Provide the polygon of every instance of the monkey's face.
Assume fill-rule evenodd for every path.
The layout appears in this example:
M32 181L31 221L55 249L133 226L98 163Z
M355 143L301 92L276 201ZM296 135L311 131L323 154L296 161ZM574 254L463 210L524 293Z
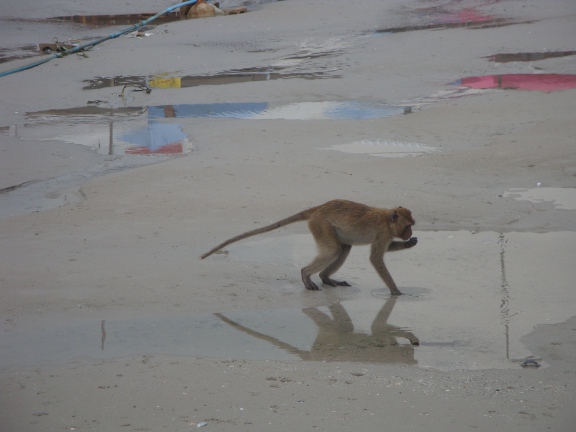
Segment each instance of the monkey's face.
M412 234L412 230L411 226L406 226L404 230L402 232L400 236L403 240L408 240L411 238Z
M412 227L415 223L410 210L400 207L394 210L395 218L394 216L396 226L397 226L398 237L404 240L409 240L412 236Z

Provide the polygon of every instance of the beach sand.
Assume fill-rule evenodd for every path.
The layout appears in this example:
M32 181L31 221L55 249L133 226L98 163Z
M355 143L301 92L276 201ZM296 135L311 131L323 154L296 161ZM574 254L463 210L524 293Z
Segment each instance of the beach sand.
M571 431L574 425L576 260L576 89L561 89L576 73L574 46L576 6L572 0L436 1L365 0L320 2L290 0L275 2L220 2L223 9L248 5L248 13L152 25L142 37L121 36L94 46L85 57L73 55L0 78L0 317L0 426L1 431L126 430L288 431L293 430ZM413 211L418 246L386 257L388 267L404 296L394 299L371 267L366 246L355 248L337 275L353 286L305 291L298 270L315 255L314 243L303 222L238 243L202 261L198 256L226 239L337 197L385 208L401 205ZM172 5L158 0L134 2L46 0L40 4L27 0L2 3L2 72L37 61L36 44L101 37L129 27L46 21L53 16L156 13ZM468 76L502 85L512 73L525 89L475 88ZM500 62L490 56L520 53L522 61ZM533 78L547 75L546 84Z

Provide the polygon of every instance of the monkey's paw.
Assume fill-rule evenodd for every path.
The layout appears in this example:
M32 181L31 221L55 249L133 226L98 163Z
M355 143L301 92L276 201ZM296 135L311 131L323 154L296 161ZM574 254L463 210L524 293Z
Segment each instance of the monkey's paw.
M348 282L344 281L339 281L324 277L325 278L321 278L323 283L330 286L334 287L339 286L344 286L349 287L351 286Z
M416 245L418 241L417 238L418 237L412 237L404 243L406 248L410 248Z
M310 281L309 283L305 283L305 288L312 291L321 291L321 289L315 283Z

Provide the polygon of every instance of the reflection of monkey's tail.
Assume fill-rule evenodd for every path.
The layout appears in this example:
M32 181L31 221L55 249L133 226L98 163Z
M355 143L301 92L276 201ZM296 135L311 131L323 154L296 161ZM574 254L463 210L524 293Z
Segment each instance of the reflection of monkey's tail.
M253 230L244 233L231 238L220 244L201 256L201 260L209 256L215 252L230 244L246 238L271 231L289 224L309 219L316 207L313 207L269 225Z

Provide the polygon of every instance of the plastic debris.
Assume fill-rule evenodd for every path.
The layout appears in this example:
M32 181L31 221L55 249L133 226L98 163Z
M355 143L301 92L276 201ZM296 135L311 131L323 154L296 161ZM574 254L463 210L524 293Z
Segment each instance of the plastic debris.
M206 426L207 426L207 422L201 422L197 424L196 427L199 428Z

